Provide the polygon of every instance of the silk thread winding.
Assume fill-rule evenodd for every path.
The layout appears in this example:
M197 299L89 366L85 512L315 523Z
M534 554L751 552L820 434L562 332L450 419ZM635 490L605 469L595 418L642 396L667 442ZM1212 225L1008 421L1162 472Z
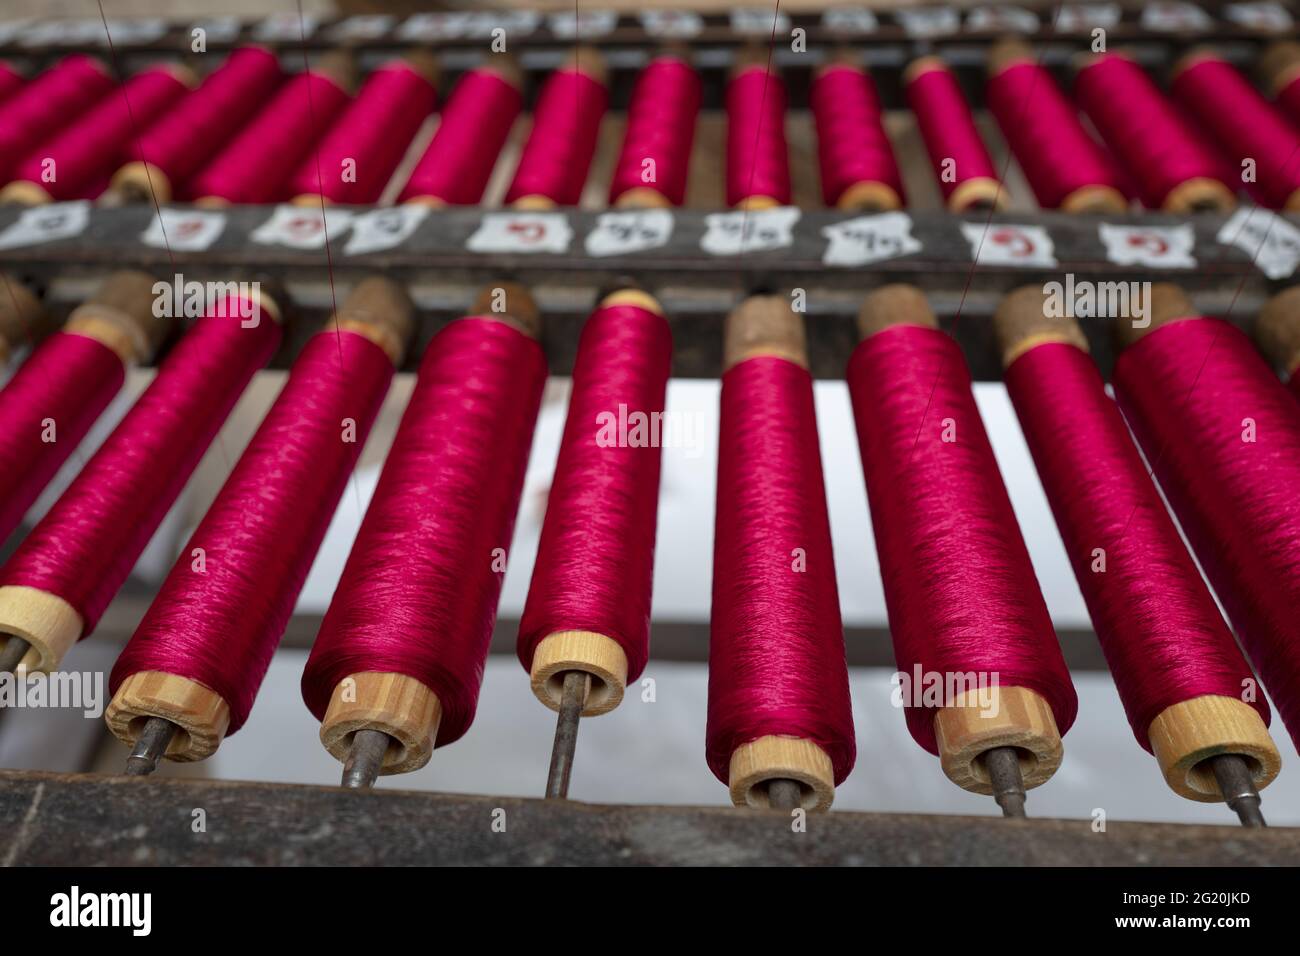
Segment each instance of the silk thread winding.
M543 86L534 110L534 122L505 198L508 204L528 196L544 197L561 206L578 205L596 149L600 124L608 104L608 93L605 85L573 65L553 72Z
M835 64L817 74L809 91L810 103L816 126L823 201L829 207L836 206L849 188L860 183L881 184L893 192L899 206L905 203L903 184L890 142L884 128L881 103L873 80L865 70L850 64Z
M628 109L625 137L612 177L609 198L611 205L629 190L650 188L660 193L674 206L681 205L685 198L695 127L701 101L701 85L699 75L689 63L675 56L662 56L650 62L637 78ZM647 166L653 169L653 179L646 180Z
M731 79L726 90L727 135L726 140L726 203L735 206L748 199L765 196L780 205L789 205L792 197L788 150L785 132L786 91L784 81L761 65L753 65L742 70Z
M1000 181L1000 176L976 125L970 108L955 76L947 67L935 62L912 74L906 85L906 95L932 163L940 190L946 202L950 202L964 183L974 180Z
M81 54L75 54L65 58L38 76L6 101L0 113L0 181L8 182L17 164L42 142L76 120L113 89L114 83L100 60Z

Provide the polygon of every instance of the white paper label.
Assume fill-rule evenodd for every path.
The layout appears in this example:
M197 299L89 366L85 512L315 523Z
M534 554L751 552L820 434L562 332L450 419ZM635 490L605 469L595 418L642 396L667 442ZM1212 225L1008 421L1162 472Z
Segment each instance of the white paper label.
M227 221L227 215L223 212L188 209L164 208L155 215L146 231L140 237L144 244L157 248L188 252L198 252L207 250L223 232Z
M786 248L793 244L793 227L798 222L801 212L796 206L753 211L736 211L706 215L706 232L701 241L701 249L711 255L726 256Z
M375 210L354 216L351 223L350 236L343 250L344 255L357 255L394 248L405 242L428 216L429 207L416 203Z
M552 33L560 37L569 38L583 38L587 39L604 36L613 31L618 22L618 13L610 10L586 10L577 12L569 11L550 15L548 22Z
M838 7L827 10L822 17L822 24L826 29L842 33L849 33L862 35L874 33L878 28L878 20L872 11L863 7Z
M588 255L595 257L603 257L624 255L662 247L668 243L673 232L674 218L670 211L662 209L604 213L599 216L596 224L585 239L585 248Z
M690 38L699 34L703 28L703 20L698 14L688 11L666 10L657 10L640 13L640 20L646 32L652 36L663 38Z
M319 22L319 18L311 14L300 16L296 13L279 13L270 16L260 22L253 32L254 38L261 41L292 41L312 36Z
M1044 268L1057 267L1052 240L1045 228L1039 226L1010 224L998 224L984 225L962 222L961 229L971 246L972 255L978 265L987 265Z
M240 18L233 16L223 16L203 19L193 23L187 33L192 39L196 30L202 30L207 42L230 42L238 37L242 26Z
M1244 251L1268 278L1276 280L1291 276L1300 264L1300 230L1282 217L1260 207L1240 207L1221 227L1216 238L1222 244L1234 246Z
M1258 30L1279 31L1290 29L1293 25L1294 21L1288 10L1277 2L1244 2L1228 4L1223 11L1225 18L1244 27Z
M1143 7L1140 21L1142 26L1151 30L1169 32L1176 32L1207 29L1213 25L1211 18L1200 8L1192 4L1175 0L1157 0L1157 2L1149 2Z
M321 209L304 206L280 205L275 209L270 218L255 230L250 237L253 242L266 245L279 245L302 250L324 249L327 241L337 241L348 226L354 214L350 211L327 206L323 217Z
M736 34L750 36L771 36L774 31L778 34L789 33L791 20L785 13L776 13L770 8L745 7L732 10L730 20L732 29Z
M84 232L89 222L90 204L89 200L50 204L27 209L22 212L17 220L0 234L0 249L8 249L42 244L74 237Z
M901 9L895 12L895 16L909 36L920 38L956 33L960 26L960 15L956 9L945 7L936 7L923 9Z
M912 254L921 250L923 245L911 234L912 221L908 215L900 212L889 212L859 217L824 227L822 233L829 241L823 260L827 266L859 266Z
M1039 19L1035 13L1020 7L1010 6L1006 7L979 7L971 10L967 17L967 29L973 31L987 31L1033 33L1039 29Z
M333 39L370 40L380 38L390 31L395 21L393 16L380 14L351 16L343 20L330 30L330 34Z
M1194 244L1194 230L1190 223L1171 227L1115 225L1103 223L1099 225L1099 236L1109 260L1118 265L1128 266L1133 265L1159 269L1191 269L1196 267L1196 261L1192 255Z
M478 228L467 242L468 250L479 253L542 253L561 254L567 252L573 233L566 214L545 212L521 212L485 213Z
M1097 28L1109 29L1117 25L1121 19L1121 10L1119 4L1107 3L1076 3L1062 5L1056 15L1054 21L1056 33L1072 33L1087 32Z

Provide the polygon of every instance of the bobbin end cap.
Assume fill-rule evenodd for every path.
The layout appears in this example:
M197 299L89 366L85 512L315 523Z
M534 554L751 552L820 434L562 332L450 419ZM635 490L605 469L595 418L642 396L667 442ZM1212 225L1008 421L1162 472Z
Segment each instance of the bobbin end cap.
M1026 285L1014 290L1003 298L996 309L993 322L995 332L1001 351L1004 368L1009 367L1016 358L1035 345L1050 342L1060 342L1074 345L1084 351L1088 351L1088 344L1078 323L1069 317L1052 315L1048 305L1048 296L1040 285Z
M756 43L749 43L735 52L730 77L735 77L748 70L756 68L767 70L769 62L769 54L764 47Z
M1222 60L1222 56L1213 47L1202 45L1192 48L1175 61L1170 71L1171 81L1176 78L1183 72L1201 62L1209 60Z
M755 295L746 299L728 314L724 324L724 371L749 358L764 356L783 358L807 368L806 336L803 321L793 310L788 299L780 295Z
M566 57L562 64L561 69L572 69L582 73L604 86L608 84L609 71L607 62L604 56L594 47L586 45L578 45Z
M1280 41L1270 46L1260 59L1258 73L1262 86L1274 95L1279 92L1293 80L1300 76L1300 44L1293 41Z
M1121 316L1116 327L1116 334L1121 349L1129 347L1158 328L1182 318L1195 317L1197 313L1186 293L1177 285L1172 283L1155 283L1151 286L1149 300L1145 303L1147 315L1143 318L1133 315Z
M23 283L8 273L0 275L0 351L7 347L15 347L31 340L46 324L47 317L40 299Z
M1282 291L1270 298L1261 309L1253 331L1255 339L1260 349L1276 367L1288 373L1294 373L1300 366L1300 284Z
M432 86L436 88L441 80L441 66L436 56L427 50L420 48L415 48L404 53L401 58L394 62L403 63Z
M168 284L148 273L137 270L121 270L110 275L91 299L73 312L69 319L69 325L74 327L78 319L90 315L124 325L121 331L130 337L133 344L131 359L136 362L148 362L170 333L174 321L166 309L163 316L155 315L154 304L158 296L156 286Z
M926 73L934 71L951 72L951 68L939 55L927 54L914 60L905 67L903 74L904 85L909 84Z
M532 338L539 338L541 329L541 315L529 290L521 284L512 282L500 282L484 287L476 297L470 311L470 315L490 318L505 322Z
M1280 770L1281 758L1261 716L1252 706L1237 698L1218 695L1202 695L1170 705L1154 718L1148 729L1149 743L1168 785L1182 797L1199 802L1223 802L1224 798L1208 760L1214 757L1233 753L1245 760L1257 789L1262 789L1272 782Z
M516 89L521 89L523 85L523 72L516 58L508 53L497 53L491 55L480 65L479 69L492 73Z
M358 80L358 70L355 57L349 52L344 50L333 50L323 55L311 68L312 73L328 78L348 93L356 92Z
M990 75L997 75L1006 69L1019 63L1035 63L1033 50L1027 43L1017 38L1005 38L996 42L990 49L988 55L988 70Z
M414 331L414 305L404 286L383 276L369 276L354 286L337 313L337 320L341 327L350 327L371 339L388 354L394 365L400 365L407 346Z
M857 319L857 324L860 338L865 339L894 326L907 325L938 329L938 322L923 292L918 288L909 284L897 283L883 286L868 294L861 305Z

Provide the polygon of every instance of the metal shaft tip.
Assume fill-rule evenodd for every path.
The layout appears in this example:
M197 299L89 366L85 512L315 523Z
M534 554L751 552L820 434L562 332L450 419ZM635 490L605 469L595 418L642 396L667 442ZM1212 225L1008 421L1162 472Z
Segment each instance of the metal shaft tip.
M15 635L9 635L8 639L0 653L0 673L16 673L23 659L32 646L27 641Z
M989 775L994 797L1006 818L1025 818L1026 791L1021 772L1018 753L1014 747L998 747L985 752L982 756L985 768Z
M1224 754L1210 758L1209 762L1220 791L1229 807L1237 814L1242 826L1254 828L1265 827L1266 823L1261 811L1261 799L1248 763L1242 756L1235 754Z
M802 787L798 781L785 778L776 778L767 781L767 788L768 804L771 809L789 811L802 807Z
M157 768L159 761L165 753L177 730L177 725L163 718L157 717L150 717L145 724L126 763L125 774L131 776L146 776L152 774Z
M344 788L357 789L367 789L373 787L380 773L391 739L388 735L381 731L373 730L358 730L353 736L351 747L343 770L341 784Z
M564 673L562 693L545 795L547 799L567 799L581 715L591 687L591 675L583 671L568 671Z

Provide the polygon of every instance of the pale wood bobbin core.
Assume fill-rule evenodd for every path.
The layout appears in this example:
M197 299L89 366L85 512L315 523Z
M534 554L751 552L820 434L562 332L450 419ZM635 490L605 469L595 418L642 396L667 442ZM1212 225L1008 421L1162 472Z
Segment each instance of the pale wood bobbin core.
M30 587L19 585L0 586L0 653L6 650L10 638L18 638L29 645L14 672L45 673L53 672L71 647L82 636L84 621L74 607L61 597Z
M1216 179L1201 177L1186 180L1170 190L1162 205L1163 211L1179 214L1189 214L1201 212L1228 212L1236 207L1237 201L1235 196L1224 183Z
M834 795L834 773L830 757L820 746L804 738L770 735L743 744L734 751L730 760L728 789L734 805L738 807L769 808L768 783L774 780L792 780L800 784L801 808L811 811L824 811L830 808Z
M756 295L746 299L728 315L724 328L724 371L749 358L764 356L783 358L807 369L808 365L805 328L802 318L794 312L788 298L780 295Z
M1152 283L1147 301L1143 303L1145 315L1139 318L1136 314L1119 317L1116 328L1117 341L1121 349L1127 348L1163 326L1179 320L1199 316L1185 292L1174 283Z
M4 366L16 351L33 340L41 329L46 325L47 317L40 299L23 283L10 274L0 274L0 367Z
M1258 346L1267 358L1289 378L1295 376L1300 367L1300 286L1293 286L1278 293L1269 299L1261 309L1254 328L1254 336Z
M990 686L961 693L950 703L937 711L934 717L934 728L942 770L950 780L965 790L985 795L993 795L990 777L982 759L987 752L999 748L1015 748L1024 785L1027 790L1045 783L1057 770L1063 757L1063 746L1050 704L1040 695L1025 687Z
M143 271L123 270L110 275L93 297L72 312L65 326L67 332L95 339L114 351L126 366L142 364L150 360L172 329L174 321L167 308L162 316L155 315L154 303L161 296L171 297L172 289L169 283L161 282Z
M1300 44L1293 41L1280 41L1269 47L1259 62L1258 74L1261 85L1272 98L1300 78Z
M337 328L362 335L383 349L395 367L399 368L414 330L414 306L407 292L401 284L380 276L370 276L356 285L345 300L335 316ZM330 330L328 325L323 331L327 335Z
M1240 756L1245 760L1257 789L1263 789L1278 775L1281 758L1259 713L1247 703L1234 697L1205 695L1170 705L1153 720L1148 730L1150 744L1168 785L1181 796L1198 802L1225 802L1209 762L1213 757L1229 754Z
M351 753L353 736L359 731L366 730L381 732L391 738L380 769L381 774L403 773L417 770L428 762L434 748L441 717L441 705L435 693L418 679L397 673L360 672L343 679L334 689L320 731L320 738L327 751L342 763L346 763Z
M917 287L902 283L884 285L868 294L864 299L857 318L858 333L862 340L896 326L912 326L935 329L939 327L936 319L923 292Z
M1128 210L1129 203L1123 194L1113 187L1100 184L1093 184L1080 187L1069 194L1061 201L1060 208L1063 212L1075 214L1114 215L1121 214Z
M161 205L173 201L174 189L169 176L158 166L142 161L132 161L122 166L114 174L110 183L110 191L119 195L124 202L136 203L154 200Z
M509 325L531 338L538 339L541 331L541 316L534 299L528 289L521 284L512 282L500 282L484 287L475 298L468 315L475 317L492 319Z
M165 758L175 761L187 762L205 759L215 753L224 737L230 722L230 709L226 701L213 690L191 679L159 671L141 671L129 676L122 682L105 712L105 720L111 732L124 743L134 746L149 718L163 718L178 727L164 753Z
M1031 285L1018 288L1004 297L995 312L994 327L1000 348L1003 368L1007 368L1021 355L1039 345L1049 343L1061 343L1071 345L1085 352L1089 350L1088 343L1078 323L1071 318L1050 316L1048 298L1041 286Z
M613 205L617 208L631 210L644 209L671 208L673 204L667 197L657 190L648 186L639 186L625 191L616 199Z

